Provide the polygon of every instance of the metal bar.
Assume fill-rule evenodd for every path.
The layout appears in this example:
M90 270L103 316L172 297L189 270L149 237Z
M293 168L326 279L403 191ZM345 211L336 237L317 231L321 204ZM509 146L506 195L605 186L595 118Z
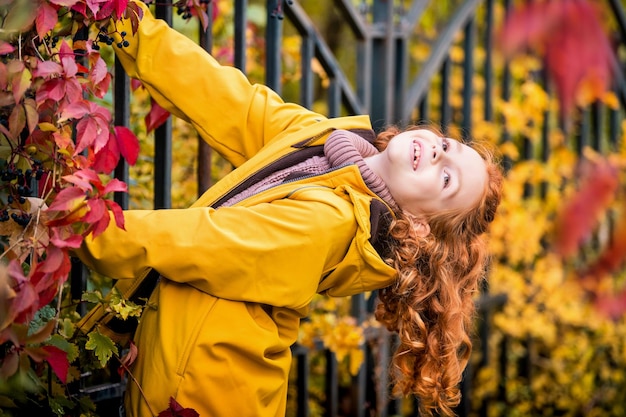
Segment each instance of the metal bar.
M301 67L300 94L300 104L307 108L311 109L313 105L313 76L312 63L314 56L315 48L315 44L309 33L305 36L303 36L301 47Z
M351 0L336 0L335 4L345 18L345 23L347 23L358 40L363 40L367 39L368 35L368 30L359 13L355 8Z
M246 43L247 21L247 0L235 0L234 25L234 66L246 74L246 53L247 47ZM210 2L211 6L214 2Z
M609 109L609 139L610 151L615 152L618 148L618 142L619 140L621 119L619 114L619 110L613 109Z
M155 148L154 167L155 179L154 202L154 208L158 209L171 207L171 178L172 156L172 120L171 115L164 124L158 127L155 131ZM172 8L171 0L167 0L162 3L157 4L155 10L155 17L164 20L168 25L172 25Z
M294 26L301 36L310 36L315 46L315 56L324 69L328 76L334 79L337 84L337 88L341 93L341 100L346 107L348 112L352 114L365 114L364 107L362 103L355 94L350 84L332 52L324 40L319 34L315 26L302 8L297 2L293 2L292 4L285 8L285 14L290 21Z
M408 48L408 40L405 36L401 36L396 39L394 50L395 52L395 60L393 81L394 85L392 97L393 101L393 123L408 123L408 121L401 120L402 114L402 106L405 101L406 89L405 90L408 80L409 59Z
M114 107L114 124L129 127L130 125L130 80L123 68L120 61L116 57L114 65L114 93L113 97ZM129 171L128 162L121 158L115 169L114 177L128 184L129 182ZM123 209L129 209L129 193L114 192L114 201Z
M364 353L363 357L365 361L361 365L357 375L352 378L352 390L353 412L354 417L365 417L366 413L366 385L367 377L366 373L368 357L367 356L366 346L360 346ZM363 323L366 313L366 304L364 294L359 294L352 297L351 315L356 319L357 325Z
M441 68L441 123L441 129L444 134L448 132L448 127L452 122L452 110L450 102L450 90L451 64L451 60L449 56L446 56L446 58L443 62Z
M375 0L373 4L373 24L383 27L383 36L374 38L372 42L373 50L372 72L378 75L372 78L372 91L370 107L370 114L374 128L377 129L381 128L391 119L393 98L392 95L393 81L391 80L392 74L392 60L393 54L391 40L393 36L393 2L380 0Z
M597 151L602 151L602 143L604 120L604 106L597 101L591 104L591 128L590 126L592 132L590 140L592 148Z
M361 112L370 114L371 108L371 100L372 88L371 90L373 76L372 71L368 70L372 67L373 52L372 47L372 40L369 36L364 40L358 42L357 47L356 91L358 99L361 104Z
M298 354L297 361L297 373L298 377L297 386L297 417L308 417L309 413L308 409L309 393L309 378L310 370L308 356L308 352L305 349Z
M461 126L462 133L465 139L471 138L472 120L472 104L474 68L473 67L476 31L475 17L471 17L468 21L465 27L464 46L464 58L463 69L464 73L463 98L463 103L462 107L463 111L463 118Z
M403 107L404 112L402 119L408 120L412 111L426 92L435 73L441 66L446 58L456 34L468 21L474 14L478 4L483 0L466 0L458 9L445 29L438 38L436 43L432 47L432 53L409 88L406 102Z
M493 76L493 48L494 42L493 37L494 15L494 5L493 0L486 0L486 22L484 47L485 49L484 76L485 80L484 105L484 120L489 121L493 121Z
M328 349L325 350L326 362L325 387L326 397L326 416L331 417L338 417L339 413L339 387L338 383L339 379L338 370L338 365L335 354Z
M430 99L430 93L426 93L420 101L418 109L419 109L419 116L417 122L418 124L423 123L429 123L430 113L430 102L429 97Z
M265 84L279 94L282 92L281 73L282 75L281 56L282 28L282 15L279 9L278 0L267 0L267 15L266 38L266 65Z
M406 33L412 33L417 25L422 15L425 11L427 7L431 0L413 0L411 4L409 11L406 15L401 21L402 25L402 31Z
M209 189L212 184L211 174L212 168L212 149L198 134L197 176L197 192L198 196L202 195L205 191ZM214 5L212 1L207 4L208 24L205 31L200 22L198 22L199 30L199 43L202 48L209 53L212 53L213 43L213 27L212 12Z
M328 117L339 117L341 110L341 89L337 81L333 77L333 75L329 74L329 77L331 77L329 86L327 99L328 105Z

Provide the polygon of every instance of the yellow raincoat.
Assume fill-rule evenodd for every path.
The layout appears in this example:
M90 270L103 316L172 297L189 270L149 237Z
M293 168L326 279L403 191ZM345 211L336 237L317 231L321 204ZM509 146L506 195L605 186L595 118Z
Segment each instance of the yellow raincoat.
M265 169L304 152L318 149L335 128L372 133L368 116L359 116L329 119L297 105L284 103L276 93L261 85L251 85L239 70L222 66L191 41L156 18L142 5L145 14L134 36L128 21L118 24L119 31L126 30L130 45L116 52L129 76L140 79L161 106L191 123L207 143L238 168L211 188L189 209L125 211L125 231L112 224L100 237L87 239L77 254L88 267L118 280L118 288L126 295L147 272L155 269L162 276L150 297L151 307L146 308L134 338L140 354L131 369L145 393L145 399L131 380L124 400L128 416L152 416L167 408L170 396L184 407L195 409L202 416L234 417L284 416L291 356L290 346L296 341L300 319L306 315L308 306L316 292L344 297L388 286L393 282L396 272L379 257L370 240L374 205L381 206L381 200L367 188L355 164L320 175L282 184L248 198L231 207L214 209L222 198L255 174L265 176ZM108 335L108 329L98 324L103 312L99 307L84 317L83 330L98 327Z

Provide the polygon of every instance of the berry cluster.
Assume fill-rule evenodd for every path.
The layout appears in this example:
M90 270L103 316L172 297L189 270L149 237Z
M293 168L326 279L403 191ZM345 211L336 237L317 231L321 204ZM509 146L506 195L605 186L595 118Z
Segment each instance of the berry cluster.
M177 10L177 15L181 16L183 19L188 20L192 18L191 7L186 3L188 2L184 0L182 1L178 1L178 2L174 4L174 6ZM212 0L201 0L199 1L200 5L205 5L209 4Z
M106 33L100 32L97 37L97 38L93 43L92 48L99 51L101 43L110 46L114 43L113 37ZM127 33L123 30L120 34L122 40L115 45L119 48L127 47L130 45L129 41L125 39Z
M24 227L28 225L31 220L32 216L32 215L25 212L18 213L14 212L13 211L10 216L17 224ZM8 217L7 215L7 219L8 221Z
M32 168L26 169L24 172L21 168L16 170L15 167L10 165L5 168L0 170L0 180L7 182L14 182L19 204L24 204L24 197L27 197L31 195L31 183L32 179L40 180L44 173L41 162L36 160L33 160ZM14 195L8 195L8 203L11 204L14 200Z

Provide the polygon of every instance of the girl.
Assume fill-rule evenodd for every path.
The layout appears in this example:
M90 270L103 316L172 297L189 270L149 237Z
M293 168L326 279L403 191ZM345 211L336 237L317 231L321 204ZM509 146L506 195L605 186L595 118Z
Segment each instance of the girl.
M100 237L87 239L77 254L88 267L118 280L117 286L126 297L151 297L133 337L140 353L131 370L139 385L129 382L125 402L127 416L152 416L167 408L170 397L203 416L284 416L291 346L297 339L299 323L315 293L344 297L381 288L377 318L400 337L393 370L398 393L418 395L423 411L449 414L459 399L458 385L471 348L468 334L473 306L472 297L482 276L487 252L482 238L500 200L501 173L489 155L431 130L414 128L402 132L392 127L375 138L367 115L330 119L294 104L284 103L278 95L263 85L251 85L239 70L221 66L201 48L154 17L142 3L143 17L134 35L129 21L117 22L117 33L125 32L130 45L116 51L128 75L139 79L161 106L193 124L201 136L236 167L187 210L125 211L125 231L112 225ZM81 325L85 332L97 326L105 334L123 333L125 323L118 323L98 307L85 317Z

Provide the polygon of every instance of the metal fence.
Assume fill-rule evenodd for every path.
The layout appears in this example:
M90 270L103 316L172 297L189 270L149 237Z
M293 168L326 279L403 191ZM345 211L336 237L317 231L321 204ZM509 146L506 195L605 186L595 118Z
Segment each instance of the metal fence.
M319 1L339 15L345 30L349 30L356 60L352 74L347 74L308 12L309 7L321 7L310 0L292 1L268 0L262 4L267 14L265 83L281 94L282 44L285 26L297 33L301 41L301 77L299 81L299 103L310 108L319 97L312 62L316 60L326 73L329 83L324 92L329 117L347 114L369 114L375 129L391 124L405 124L425 121L438 123L445 132L450 125L458 126L466 138L472 138L473 112L481 112L480 119L495 122L494 103L497 94L505 101L511 96L511 70L505 65L497 68L494 62L494 10L510 10L511 0L471 0L446 2L448 8L426 58L417 63L410 53L410 48L416 44L420 20L429 9L445 2L372 0L359 2L355 0ZM388 363L393 349L394 338L385 331L371 331L364 346L365 361L347 393L340 393L338 381L338 365L333 353L326 350L325 401L323 405L327 416L340 416L339 403L342 394L350 396L352 405L351 416L377 415L382 417L402 414L402 403L388 398L388 379L383 375L373 376L377 365ZM574 134L578 148L590 144L599 149L606 144L616 144L620 133L619 123L626 103L626 88L620 63L616 63L617 72L615 90L620 102L620 109L610 109L598 104L585 111ZM478 329L476 340L482 361L468 367L462 385L463 399L457 410L459 416L469 416L473 375L492 355L488 353L492 313L506 303L505 295L493 294L485 287L478 303ZM155 133L154 208L171 207L172 125L169 121ZM296 371L297 416L309 416L309 350L301 346L293 346ZM234 0L234 65L246 72L246 35L249 4L248 0ZM130 118L129 81L117 63L115 69L115 122L127 126ZM119 381L109 381L101 385L83 388L104 407L119 397L122 387ZM210 186L210 149L199 140L198 171L199 194ZM617 37L623 42L626 38L626 14L620 0L606 0L618 26ZM373 309L372 297L356 296L352 302L352 312L359 322ZM522 151L527 158L549 155L547 126L540 147L525 140ZM452 71L463 71L462 105L452 105ZM81 265L77 265L72 280L73 295L78 299L85 286L85 274ZM172 23L174 8L163 0L156 5L156 16ZM200 31L199 44L210 52L212 48L212 28L210 24L206 32ZM506 369L506 338L498 348L500 361L496 369ZM128 182L128 166L120 165L115 173L118 178ZM479 72L485 84L478 92L472 79ZM128 195L120 194L114 198L123 207L128 208ZM452 48L463 48L462 60L452 59ZM487 399L473 415L487 416ZM472 97L482 95L482 108L474 108ZM475 54L478 49L485 51L478 67ZM506 392L503 384L497 395L505 399ZM536 77L544 82L545 75L540 70ZM411 415L418 415L414 406ZM545 113L546 125L550 115Z

